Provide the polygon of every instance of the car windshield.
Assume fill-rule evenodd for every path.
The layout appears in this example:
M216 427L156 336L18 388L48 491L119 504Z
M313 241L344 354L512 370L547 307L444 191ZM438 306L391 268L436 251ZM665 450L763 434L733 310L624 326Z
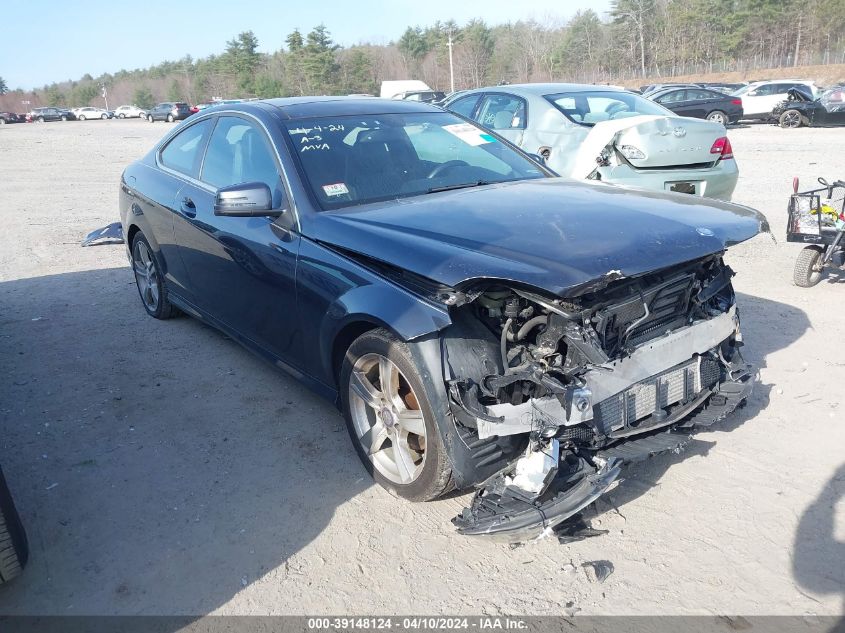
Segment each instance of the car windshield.
M486 131L447 112L434 113L392 114L301 119L284 124L286 135L301 172L321 207L326 210L378 201L428 194L453 189L503 182L546 177L546 173L536 164Z
M671 111L648 99L633 93L621 91L585 91L583 92L563 93L548 95L544 97L573 122L590 127L600 122L642 115L672 115Z
M747 85L739 88L731 93L732 96L741 96L754 89L758 87L758 85L751 84L753 85Z

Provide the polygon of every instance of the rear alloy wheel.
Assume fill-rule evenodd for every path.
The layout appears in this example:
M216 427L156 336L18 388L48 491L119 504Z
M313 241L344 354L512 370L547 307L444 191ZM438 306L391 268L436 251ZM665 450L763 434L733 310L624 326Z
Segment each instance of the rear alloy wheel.
M125 115L122 113L118 115L118 118L123 119L125 118Z
M818 246L806 246L799 254L795 264L794 275L794 283L800 287L811 287L819 283L822 277L823 272L822 261L824 250Z
M172 114L168 114L167 117L167 122L172 123L174 120L174 118Z
M712 112L707 116L707 120L716 123L726 126L728 125L729 121L728 117L724 112L716 110Z
M165 284L153 252L147 240L142 233L138 232L133 239L132 248L132 266L139 294L145 309L150 316L159 319L169 319L175 314L175 308L168 301Z
M105 120L108 119L108 115L106 114L102 114L101 117L101 119Z
M791 109L782 113L779 118L779 125L783 128L799 128L802 124L802 115L797 110Z
M341 369L340 390L348 430L357 452L365 467L379 484L398 496L414 501L428 501L441 495L451 487L451 469L424 385L406 344L384 329L377 329L366 333L354 341L347 352Z

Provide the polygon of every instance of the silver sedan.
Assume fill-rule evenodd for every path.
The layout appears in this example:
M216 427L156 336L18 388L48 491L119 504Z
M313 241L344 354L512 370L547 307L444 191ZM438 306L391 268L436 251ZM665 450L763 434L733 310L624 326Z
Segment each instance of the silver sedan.
M604 86L569 84L524 84L484 88L462 92L446 102L443 107L473 120L515 144L526 152L541 156L552 170L565 177L595 180L653 190L670 191L730 200L738 178L738 170L725 127L717 123L677 116L666 108L626 90Z

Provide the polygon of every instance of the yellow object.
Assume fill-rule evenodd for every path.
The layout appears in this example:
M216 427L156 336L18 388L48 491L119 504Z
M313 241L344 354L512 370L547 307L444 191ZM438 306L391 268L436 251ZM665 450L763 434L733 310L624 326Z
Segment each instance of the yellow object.
M811 209L810 214L815 215L820 212L831 220L835 222L839 218L839 214L834 208L827 204L822 204L820 209Z

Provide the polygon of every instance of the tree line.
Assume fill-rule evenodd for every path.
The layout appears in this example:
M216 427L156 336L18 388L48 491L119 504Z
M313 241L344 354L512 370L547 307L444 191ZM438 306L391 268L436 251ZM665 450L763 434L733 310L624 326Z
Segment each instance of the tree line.
M226 43L224 52L197 60L189 56L143 69L129 70L45 86L29 93L38 103L53 105L83 105L99 99L104 85L112 100L147 107L164 100L182 100L196 103L221 98L364 93L377 94L382 79L420 78L435 89L450 89L449 44L451 40L456 90L498 83L538 81L619 82L641 77L667 77L686 74L845 62L845 0L612 0L609 13L602 17L592 10L581 10L565 22L553 16L494 26L476 18L461 26L451 21L408 27L398 39L386 45L366 44L343 47L334 42L326 25L320 25L305 34L296 28L284 38L285 46L270 54L258 52L259 42L252 31L241 33Z

